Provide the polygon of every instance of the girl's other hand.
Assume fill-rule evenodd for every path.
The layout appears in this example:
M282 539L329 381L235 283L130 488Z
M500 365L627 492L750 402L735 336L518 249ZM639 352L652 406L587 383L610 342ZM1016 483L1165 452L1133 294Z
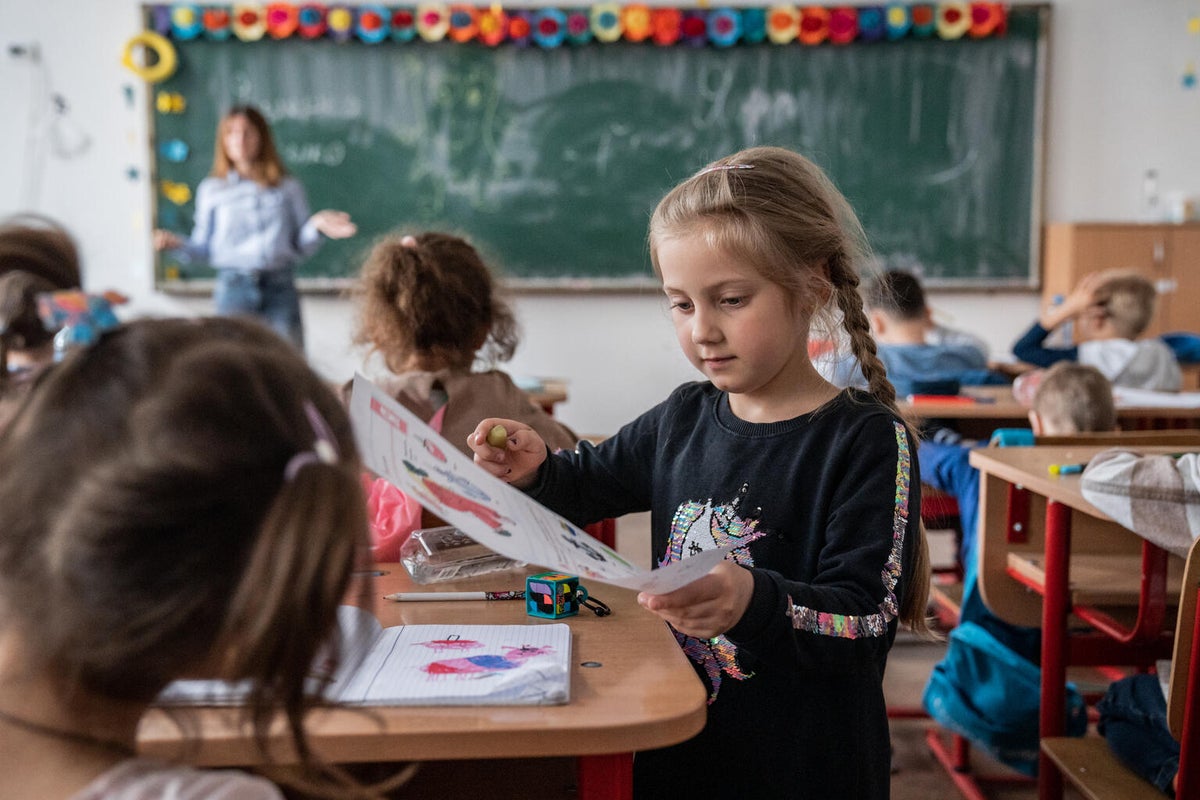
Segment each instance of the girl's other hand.
M336 210L326 209L312 214L309 221L316 227L319 232L331 239L339 239L351 237L357 232L357 227L348 213Z
M753 592L754 580L750 571L726 559L716 566L705 576L670 593L658 595L643 592L638 595L639 604L661 617L681 633L703 639L711 638L727 631L740 621L749 605Z
M152 238L153 246L156 252L178 248L183 245L183 241L181 237L173 232L161 229L154 229Z
M480 422L476 429L468 437L467 444L473 452L475 463L502 480L520 488L525 488L533 484L538 468L547 457L547 446L539 434L526 424L507 419L489 418ZM504 427L504 447L498 447L488 442L490 432L498 426Z

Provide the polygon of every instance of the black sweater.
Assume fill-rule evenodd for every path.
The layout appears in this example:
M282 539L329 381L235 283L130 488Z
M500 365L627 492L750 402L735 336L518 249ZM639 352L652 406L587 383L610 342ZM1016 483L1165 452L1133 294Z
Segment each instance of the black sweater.
M675 633L710 693L708 724L692 741L635 756L635 795L640 798L886 798L889 790L889 742L882 677L918 535L919 503L915 447L896 416L864 394L849 390L813 413L779 423L751 424L733 416L726 395L707 383L687 384L605 442L548 458L531 494L578 525L635 511L652 511L652 550L656 564L666 564L695 551L737 541L743 545L730 556L753 573L755 592L743 618L723 636L705 641Z

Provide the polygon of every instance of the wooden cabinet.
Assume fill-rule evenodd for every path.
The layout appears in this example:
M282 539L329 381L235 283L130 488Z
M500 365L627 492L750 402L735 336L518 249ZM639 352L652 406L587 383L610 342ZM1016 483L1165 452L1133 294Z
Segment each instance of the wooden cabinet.
M1154 281L1159 291L1158 308L1147 335L1178 331L1200 332L1200 224L1053 223L1046 226L1043 257L1043 301L1047 303L1057 294L1066 294L1088 273L1111 268L1133 269Z

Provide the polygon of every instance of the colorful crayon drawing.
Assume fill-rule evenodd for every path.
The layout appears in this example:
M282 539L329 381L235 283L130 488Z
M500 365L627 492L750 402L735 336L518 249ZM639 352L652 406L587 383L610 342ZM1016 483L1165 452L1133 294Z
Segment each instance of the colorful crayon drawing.
M504 655L486 654L434 661L427 664L422 668L425 673L433 677L460 676L475 678L486 677L517 668L528 659L553 652L553 648L548 646L534 647L525 645L520 647L506 647Z
M434 458L443 463L447 461L446 455L437 445L433 440L427 438L423 440L424 446L427 452Z
M483 647L482 643L478 641L470 639L463 639L457 635L451 635L444 639L426 641L418 643L423 646L437 651L448 650L468 650Z
M451 509L467 512L475 516L500 535L509 536L512 534L502 527L505 519L499 512L489 506L475 501L456 492L451 488L443 486L431 478L428 473L407 460L403 460L404 467L413 475L420 479L421 487L427 492L427 496L439 504Z

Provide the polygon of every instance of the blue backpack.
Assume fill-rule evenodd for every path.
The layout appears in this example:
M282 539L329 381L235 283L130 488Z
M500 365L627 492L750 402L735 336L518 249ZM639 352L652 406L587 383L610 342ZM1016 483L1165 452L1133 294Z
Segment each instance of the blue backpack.
M923 705L931 717L948 730L966 737L1003 763L1029 776L1037 775L1039 744L1040 668L1005 645L980 625L967 621L951 630L946 657L934 667L923 697ZM1083 736L1087 726L1086 707L1082 697L1072 684L1068 684L1066 732L1071 736Z

